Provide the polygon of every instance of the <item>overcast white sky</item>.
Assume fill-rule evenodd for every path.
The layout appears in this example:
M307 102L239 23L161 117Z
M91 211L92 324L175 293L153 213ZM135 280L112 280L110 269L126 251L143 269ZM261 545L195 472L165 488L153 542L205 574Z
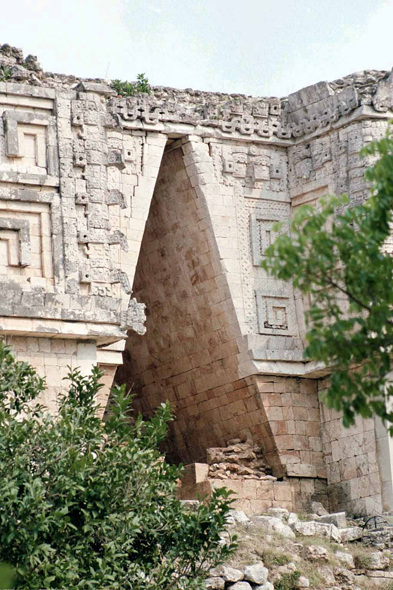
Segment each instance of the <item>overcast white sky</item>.
M322 80L331 80L362 69L390 69L393 65L393 0L16 0L1 0L1 42L21 47L26 55L30 53L37 55L44 70L90 77L118 78L134 80L137 73L145 72L152 84L268 96L282 96Z

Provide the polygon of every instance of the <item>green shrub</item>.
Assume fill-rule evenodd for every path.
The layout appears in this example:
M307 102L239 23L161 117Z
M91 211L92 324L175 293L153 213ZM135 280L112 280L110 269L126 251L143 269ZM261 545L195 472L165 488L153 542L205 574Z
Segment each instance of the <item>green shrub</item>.
M45 588L163 590L202 588L202 579L210 567L225 560L235 548L236 542L222 546L220 535L224 528L230 503L228 491L216 490L209 502L203 503L194 511L187 510L175 496L180 469L167 463L157 449L165 436L171 415L169 404L162 404L150 420L145 422L140 415L130 424L129 400L123 388L114 388L110 416L104 424L97 416L96 395L100 387L101 374L96 367L87 378L78 371L69 372L69 393L59 398L59 414L51 416L35 401L44 383L26 363L15 362L8 347L0 342L0 562L9 564L16 572L15 588L41 589Z
M0 81L6 81L11 78L11 69L5 66L1 66L0 69Z
M295 572L282 574L279 580L274 582L274 586L275 590L294 590L298 588L298 581L301 575L299 571L293 571Z
M117 79L112 81L112 88L116 91L118 95L127 96L133 96L139 93L143 93L150 94L151 91L148 79L144 73L137 75L137 81L135 82L122 81Z
M277 550L272 549L268 549L263 552L263 561L268 568L271 569L276 566L281 566L285 565L291 561L292 557L288 553L284 553Z

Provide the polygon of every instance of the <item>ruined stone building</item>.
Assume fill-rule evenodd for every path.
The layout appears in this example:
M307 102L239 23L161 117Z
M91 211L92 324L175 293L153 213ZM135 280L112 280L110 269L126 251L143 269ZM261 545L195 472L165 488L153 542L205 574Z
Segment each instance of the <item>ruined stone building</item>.
M101 401L104 406L114 376L134 389L136 407L148 416L160 402L170 399L176 414L168 442L169 456L186 464L205 461L207 448L225 446L228 439L245 438L260 446L270 471L287 490L280 500L299 504L306 498L328 495L331 506L359 513L393 509L392 444L379 421L357 419L356 427L344 430L338 414L319 404L318 393L325 388L328 369L303 360L304 304L289 285L269 278L259 264L274 236L273 223L290 219L292 210L304 203L315 204L323 194L348 192L352 204L365 201L369 192L362 175L369 162L358 153L366 143L383 136L393 111L393 73L367 70L329 83L321 82L282 98L260 98L157 87L148 96L118 97L107 82L43 73L33 56L24 60L20 51L5 45L1 48L0 119L0 330L20 358L28 361L45 377L48 387L44 401L53 410L69 364L87 371L96 364L107 373Z

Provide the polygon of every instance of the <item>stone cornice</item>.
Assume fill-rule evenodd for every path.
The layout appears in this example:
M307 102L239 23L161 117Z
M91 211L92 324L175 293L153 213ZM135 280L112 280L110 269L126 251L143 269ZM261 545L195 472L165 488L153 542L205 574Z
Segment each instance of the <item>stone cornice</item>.
M155 128L164 123L182 124L197 127L209 128L219 133L221 138L236 136L268 140L296 140L312 135L319 135L331 129L345 124L351 119L369 117L388 118L393 115L393 73L376 82L373 95L359 90L355 83L335 92L329 83L319 83L291 95L286 99L269 98L263 99L238 96L236 97L227 96L226 100L219 102L217 93L197 93L197 96L183 92L157 92L150 95L139 95L131 97L110 97L108 104L108 110L113 119L115 126L124 127L130 126Z

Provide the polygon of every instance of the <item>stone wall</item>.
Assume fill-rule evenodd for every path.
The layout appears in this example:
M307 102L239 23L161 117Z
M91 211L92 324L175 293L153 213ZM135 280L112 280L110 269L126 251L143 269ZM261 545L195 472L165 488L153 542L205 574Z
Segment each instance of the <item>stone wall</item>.
M262 421L261 414L263 410L252 378L241 378L238 365L240 331L225 275L220 260L206 200L189 177L191 143L184 143L177 147L169 145L163 159L142 244L134 286L134 295L147 305L146 336L129 335L124 364L119 370L117 380L126 382L137 395L136 407L149 414L162 399L170 399L176 415L169 445L174 458L187 462L205 460L206 447L224 445L234 434L255 433Z
M204 460L208 446L225 446L228 440L242 435L261 447L272 472L293 490L295 504L311 497L325 498L327 480L332 504L354 512L393 508L393 456L392 441L382 423L360 422L350 432L342 429L339 417L319 406L317 381L329 374L329 369L303 360L306 300L299 297L290 284L270 279L259 265L267 246L275 239L274 223L282 220L285 233L292 211L304 202L316 205L323 194L348 192L351 204L362 203L369 195L363 172L374 160L360 156L363 145L382 136L393 113L393 73L368 70L329 83L321 82L280 99L153 87L150 94L118 97L108 82L44 72L34 56L23 57L22 51L5 44L0 47L0 67L6 67L9 79L0 83L0 331L20 357L32 363L47 380L46 404L55 412L57 396L64 386L65 365L80 366L85 373L97 364L106 372L99 400L105 409L114 372L121 365L116 378L134 388L137 408L149 415L160 401L170 399L177 415L167 447L171 457L188 462Z
M94 344L81 342L74 339L57 339L30 337L15 337L9 336L6 340L11 346L15 353L18 360L27 362L36 368L38 374L45 379L48 387L41 400L54 413L57 409L57 398L60 393L65 393L67 386L65 380L69 372L69 366L73 369L79 368L84 375L89 374L92 368L97 362L97 354Z
M242 510L249 514L260 514L272 508L283 508L293 511L298 507L302 509L306 508L306 501L297 507L294 488L289 481L277 481L275 477L268 476L262 479L221 479L208 474L208 466L204 464L189 464L186 469L179 492L180 499L195 500L206 495L210 497L214 489L224 486L233 492L233 509Z
M329 488L330 505L332 510L340 509L357 514L368 513L379 513L384 509L389 509L389 502L383 506L380 466L378 461L377 442L378 435L375 426L374 419L363 419L357 416L355 425L349 428L343 427L341 414L321 404L321 427L323 448L326 465ZM328 379L320 381L319 388L321 395L326 390ZM385 461L389 460L385 454Z

